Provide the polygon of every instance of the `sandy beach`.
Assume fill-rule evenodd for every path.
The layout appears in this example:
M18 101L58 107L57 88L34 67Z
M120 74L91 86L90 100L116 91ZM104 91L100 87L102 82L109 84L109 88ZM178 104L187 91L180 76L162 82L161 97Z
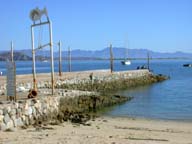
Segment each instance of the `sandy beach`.
M77 124L73 124L69 122L65 122L59 125L47 125L39 127L30 127L26 129L18 129L13 132L0 132L0 143L7 144L42 144L192 144L192 123L184 122L163 121L155 120L124 118L98 117L94 120L88 121L85 125Z
M97 144L192 144L192 123L188 122L163 121L161 120L151 120L143 119L108 117L102 116L89 121L85 124L74 124L70 122L65 122L61 124L57 125L42 125L37 127L30 126L27 128L19 128L11 129L10 131L0 132L0 144L35 144ZM91 71L81 73L77 72L72 73L66 73L61 77L56 76L55 79L58 80L58 79L85 78L89 77ZM17 83L23 83L28 82L32 80L32 75L17 75ZM37 77L39 81L43 81L47 80L51 76L47 74L39 74ZM100 74L104 75L108 75L111 73L108 71L94 71L94 75L98 76ZM5 77L1 77L1 83L4 83L6 79Z

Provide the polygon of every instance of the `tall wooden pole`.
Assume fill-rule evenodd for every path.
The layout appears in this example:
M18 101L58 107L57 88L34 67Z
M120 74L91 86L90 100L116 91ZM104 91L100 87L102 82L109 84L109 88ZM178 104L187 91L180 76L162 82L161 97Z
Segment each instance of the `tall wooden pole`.
M49 30L50 34L49 32L50 36L50 51L51 55L50 53L51 57L51 77L52 91L52 95L54 95L54 60L53 56L54 58L53 53L53 47L52 34L52 24L50 20L49 23Z
M68 69L70 73L71 71L71 49L72 48L68 47Z
M37 90L36 77L36 71L35 58L35 54L34 41L34 35L33 26L31 26L31 35L32 49L32 60L33 64L32 62L33 68L32 66L33 80L33 89L36 90Z
M61 42L60 40L58 44L59 46L59 76L62 76L62 60L61 47Z
M113 71L113 57L112 44L110 44L110 66L111 74Z

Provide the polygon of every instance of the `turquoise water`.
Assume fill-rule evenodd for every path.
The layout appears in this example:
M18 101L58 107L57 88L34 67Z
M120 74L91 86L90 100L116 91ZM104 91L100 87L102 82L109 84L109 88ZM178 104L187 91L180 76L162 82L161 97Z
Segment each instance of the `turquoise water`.
M158 73L165 74L171 77L169 80L151 85L147 86L143 86L136 88L129 89L124 91L119 91L120 94L127 96L134 96L133 100L124 104L118 106L111 110L106 113L107 115L116 116L125 116L150 118L172 120L179 120L192 121L192 84L191 86L192 78L192 68L183 67L182 65L185 63L192 63L192 61L188 60L154 60L150 62L150 67L154 73ZM109 69L109 61L72 61L72 71L77 71L97 69ZM114 61L114 69L117 71L124 70L135 69L139 66L146 64L146 61L138 60L134 60L136 61L132 61L132 65L126 66L121 65L120 61ZM16 62L17 71L16 69L17 74L25 74L33 72L31 67L33 63L29 62ZM50 63L37 62L37 72L40 73L50 72L50 66L49 68ZM0 62L0 71L3 71L4 76L6 73L6 62ZM68 71L68 67L67 62L64 62L62 67L64 71ZM55 71L58 72L58 62L55 62Z

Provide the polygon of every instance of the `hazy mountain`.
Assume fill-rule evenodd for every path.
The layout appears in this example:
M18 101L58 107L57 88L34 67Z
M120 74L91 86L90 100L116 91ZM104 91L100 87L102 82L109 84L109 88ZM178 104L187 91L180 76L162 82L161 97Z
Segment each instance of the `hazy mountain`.
M21 52L16 52L18 51L14 52L13 59L16 61L20 60L25 61L31 60L33 59L29 56ZM11 60L11 56L10 52L0 52L0 61L4 61Z
M150 57L153 58L192 58L192 53L177 52L171 53L167 53L155 52L150 50L144 49L128 49L127 54L126 53L126 49L124 48L119 47L115 47L114 46L113 51L114 58L123 58L127 57L132 58L145 58L147 57L147 53L149 53ZM106 49L92 51L82 50L72 50L71 54L73 58L74 57L84 57L101 58L109 58L110 56L109 48L104 48ZM62 54L63 57L67 57L68 53L67 51L63 51ZM55 57L58 57L60 53L56 52L54 53ZM48 55L50 54L48 53L47 53Z
M127 53L127 57L132 58L145 58L147 57L147 53L149 53L150 57L153 58L192 58L192 53L177 52L171 53L167 53L155 52L150 50L144 49L129 49ZM100 58L108 58L110 57L109 48L105 48L101 50L79 50L81 49L72 50L71 53L72 58L79 58L84 59L84 58L88 59L93 58L91 59ZM32 54L31 49L28 49L24 50L16 50L15 53L17 53L16 59L18 60L19 56L22 60L26 60L26 59L30 60L32 56ZM115 47L114 46L113 51L114 58L125 58L126 56L126 49L121 47ZM41 59L46 58L50 56L50 52L47 50L40 50L36 52L37 59L39 56L40 58L38 59ZM68 56L68 51L62 51L62 57L67 58ZM5 59L5 52L1 51L0 52L0 60L3 56ZM58 51L55 51L54 54L54 58L58 58L59 56L59 55ZM20 57L19 55L20 52ZM23 59L22 57L23 55Z

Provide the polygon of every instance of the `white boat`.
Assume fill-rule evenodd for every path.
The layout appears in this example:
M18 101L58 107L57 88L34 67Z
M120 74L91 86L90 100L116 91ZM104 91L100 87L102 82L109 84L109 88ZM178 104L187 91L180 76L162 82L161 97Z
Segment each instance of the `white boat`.
M192 64L183 64L184 67L192 67Z
M129 60L125 60L121 61L122 65L131 65L131 61Z
M47 63L49 61L47 60L42 60L42 62Z
M128 49L124 49L126 50L126 56L124 60L122 61L121 62L122 65L131 65L131 59L130 61L127 57L128 53Z

